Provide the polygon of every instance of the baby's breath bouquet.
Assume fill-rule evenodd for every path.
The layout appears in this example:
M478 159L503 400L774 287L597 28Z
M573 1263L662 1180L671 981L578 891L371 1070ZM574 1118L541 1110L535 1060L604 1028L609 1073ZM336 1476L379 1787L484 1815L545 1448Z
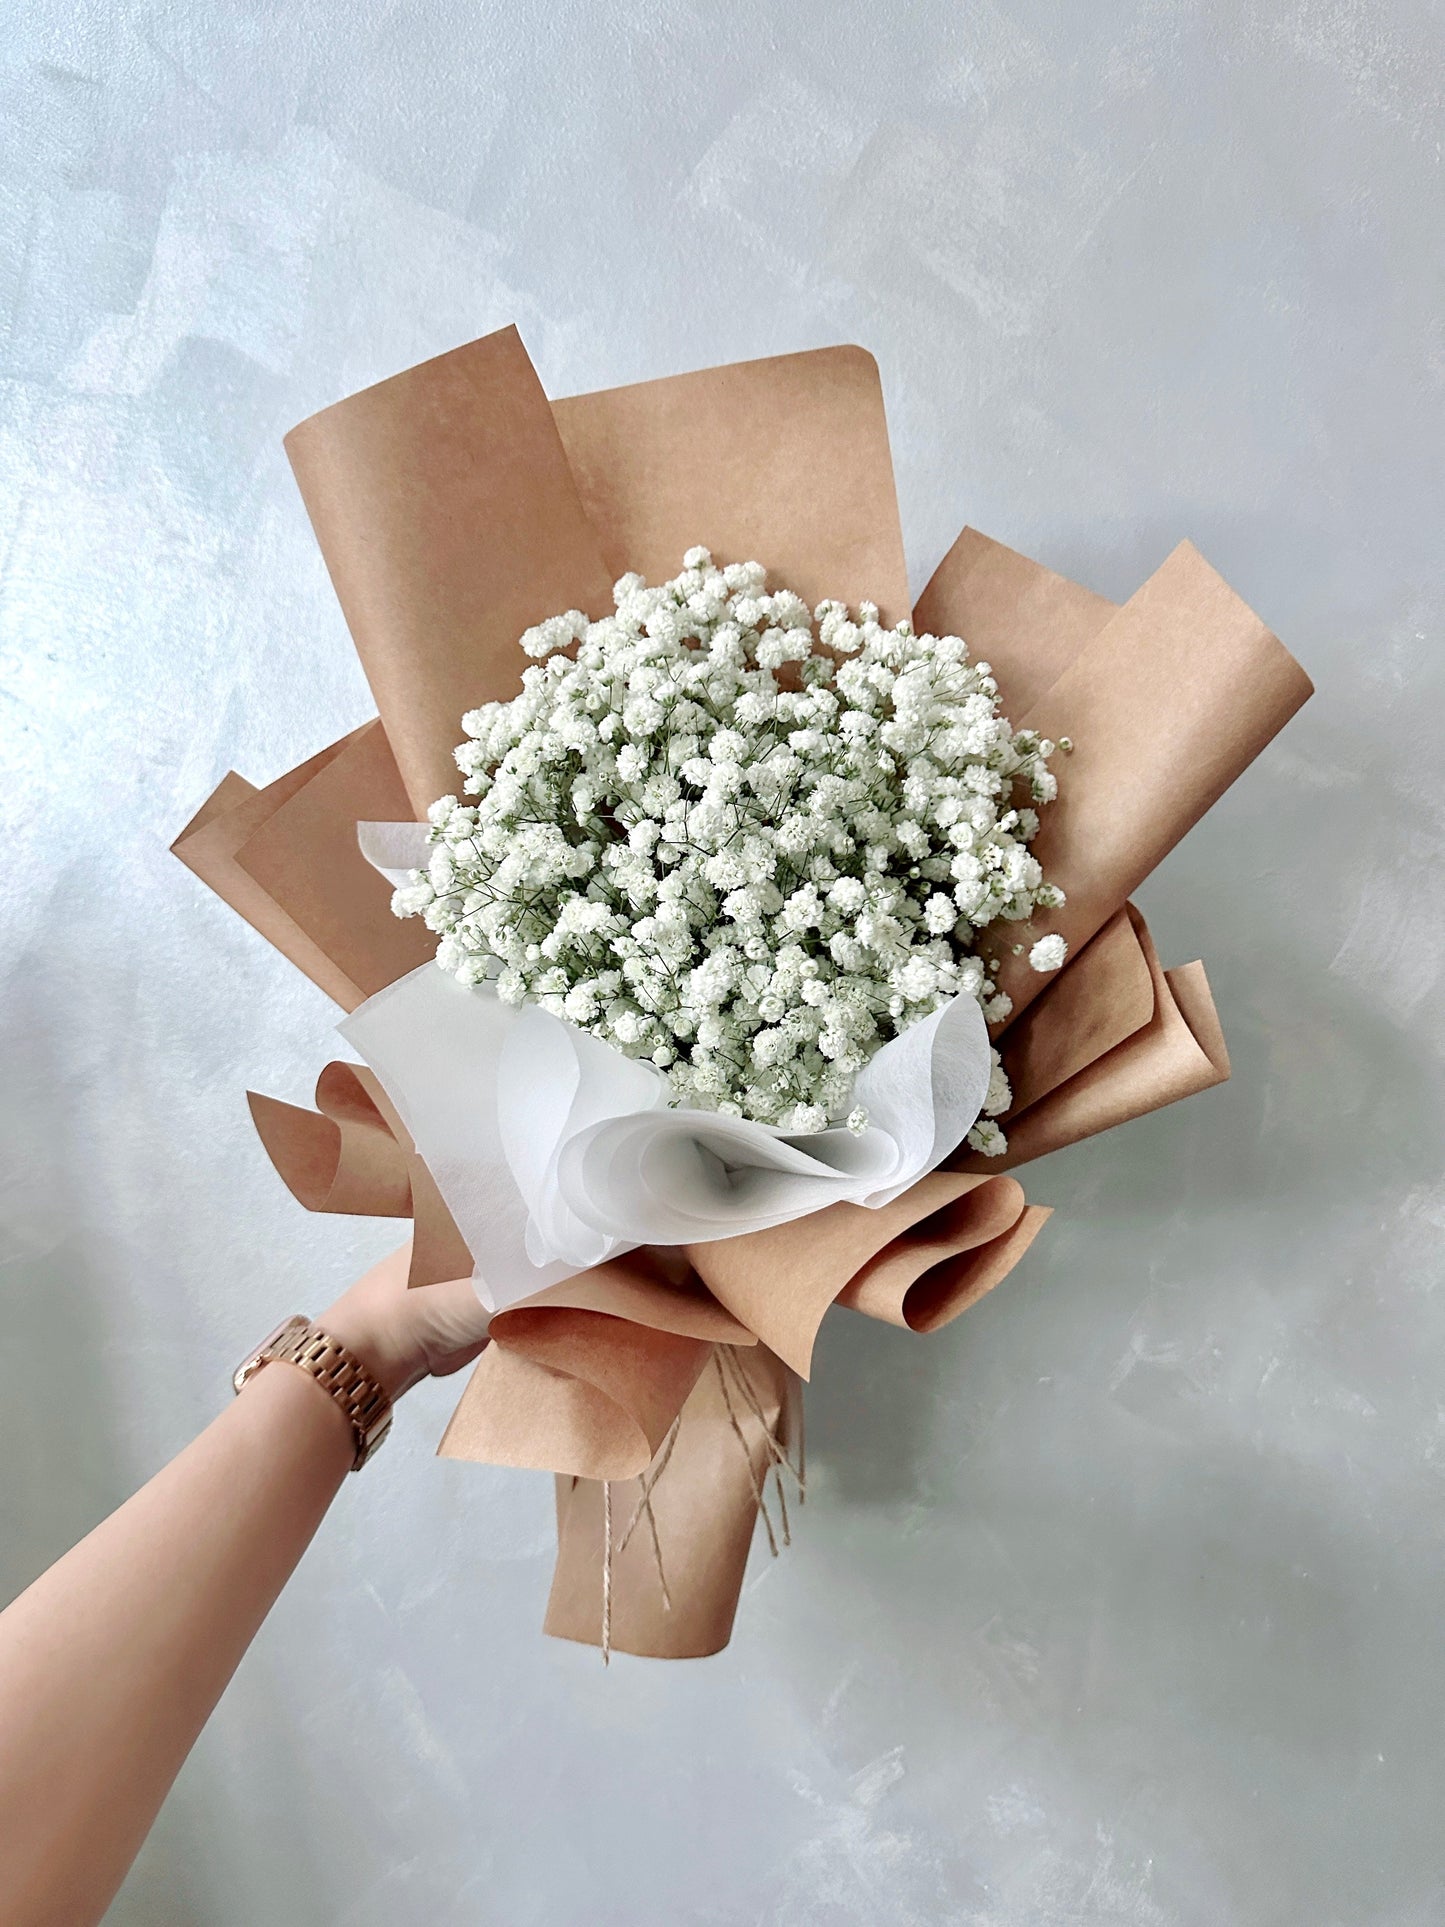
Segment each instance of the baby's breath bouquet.
M502 329L338 402L293 430L286 444L378 715L261 788L228 773L175 843L184 861L341 1007L346 1054L320 1073L313 1108L250 1094L265 1151L308 1209L412 1220L411 1284L468 1276L493 1310L488 1342L439 1444L443 1456L556 1474L558 1550L546 1630L629 1653L695 1658L727 1643L756 1521L776 1551L803 1483L800 1388L833 1307L918 1334L939 1332L1017 1267L1049 1215L1016 1177L1034 1160L1225 1079L1229 1060L1202 964L1164 968L1131 895L1305 700L1309 679L1257 617L1186 541L1121 605L972 529L961 532L919 596L908 578L878 369L861 348L832 346L549 401L515 329Z
M531 1003L664 1071L679 1104L811 1134L840 1119L861 1133L869 1118L851 1099L856 1074L880 1046L957 995L976 998L991 1022L1012 1008L975 946L981 931L1064 902L1028 849L1056 786L1049 741L1009 725L987 662L972 662L962 638L916 634L907 620L884 628L875 604L807 603L752 561L722 565L697 546L674 579L653 587L631 572L614 586L615 612L594 621L575 609L527 630L522 692L467 713L457 760L471 804L444 797L430 809L430 861L394 895L397 915L421 915L440 938L438 962L469 987L492 981L505 1004ZM1001 1152L1010 1088L995 1050L989 1091L967 1143L983 1153ZM1065 946L1056 935L1031 946L1035 968L1057 969Z

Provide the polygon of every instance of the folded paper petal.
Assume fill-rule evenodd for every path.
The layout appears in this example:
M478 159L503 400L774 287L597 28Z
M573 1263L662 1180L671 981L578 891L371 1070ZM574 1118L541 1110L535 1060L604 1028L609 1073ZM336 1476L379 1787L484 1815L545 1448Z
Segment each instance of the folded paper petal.
M1227 1080L1230 1062L1203 968L1199 962L1164 971L1142 915L1130 904L1124 913L1149 975L1151 992L1149 1021L1004 1120L1009 1148L1000 1160L986 1160L964 1153L952 1161L961 1169L1010 1169ZM1122 945L1113 944L1089 967L1092 943L1081 956L1079 970L1087 968L1091 995L1104 1000L1109 995L1109 975L1103 963L1123 957ZM1053 992L1029 1011L1028 1019L1042 1019Z
M634 569L654 583L675 575L688 548L706 545L719 561L758 560L812 605L825 597L878 603L882 619L891 625L910 610L906 566L879 375L873 356L857 346L840 346L716 367L556 401L552 409L572 471L614 576Z
M987 660L998 683L1003 709L1017 724L1113 615L1116 604L971 528L965 529L938 567L915 607L914 620L918 633L957 634L965 639L975 660Z
M1011 1119L1149 1023L1156 1007L1156 984L1142 943L1143 921L1129 905L1112 917L1002 1035L999 1049L1012 1092Z
M398 979L434 953L435 940L420 922L391 917L388 889L357 848L354 825L360 815L398 815L408 802L387 740L378 722L371 722L348 738L324 767L294 793L251 836L236 855L240 865L294 921L312 943L367 995Z
M425 1165L378 1080L367 1067L335 1061L322 1069L316 1088L316 1110L307 1110L250 1091L247 1095L253 1122L274 1167L296 1199L309 1210L365 1216L411 1216L413 1225L408 1282L412 1287L473 1275L473 1261Z
M311 1211L357 1215L402 1217L412 1215L412 1194L406 1154L381 1119L349 1118L343 1121L248 1091L248 1099L253 1121L271 1162L295 1198Z
M1310 695L1312 684L1297 662L1190 543L1182 542L1128 602L1120 608L988 539L965 530L918 601L917 620L927 629L960 633L994 668L1013 723L1074 743L1073 753L1058 760L1059 796L1043 815L1032 853L1068 897L1063 910L1034 920L1029 939L1056 930L1078 952L1269 742ZM1001 963L999 986L1014 999L1016 1018L1049 982L1012 951L1013 931L994 944Z
M1310 695L1312 686L1300 666L1190 543L1184 542L1085 646L1019 722L1056 741L1066 734L1075 746L1064 762L1057 801L1045 811L1032 851L1048 877L1067 892L1066 906L1039 922L1077 948L1087 942L1244 770ZM1021 1011L1043 987L1039 975L1004 945L998 982Z
M347 1010L425 960L435 942L420 923L405 923L390 916L387 890L355 844L358 812L381 815L405 810L406 798L384 735L375 721L350 734L260 791L231 774L171 847L181 859L326 993Z
M913 1232L898 1237L855 1275L839 1297L841 1305L924 1335L937 1331L967 1310L1013 1270L1051 1214L1048 1207L1024 1206L1020 1190L1018 1211L1003 1196L981 1210L971 1196L923 1221ZM1007 1186L1006 1177L980 1180L988 1188Z
M355 1007L367 994L297 924L237 860L239 850L283 803L344 748L345 738L260 790L233 772L228 774L172 844L172 852L233 910L318 987L346 1010Z
M484 701L509 698L520 686L519 637L529 625L570 607L607 614L613 580L569 469L549 405L515 328L509 327L405 372L321 411L286 436L287 452L416 816L459 785L453 754L462 714Z
M897 1264L905 1268L913 1236L938 1243L937 1260L987 1242L1018 1222L1025 1208L1023 1191L1013 1179L938 1171L928 1174L883 1207L871 1210L844 1201L805 1218L747 1236L687 1248L685 1253L716 1299L802 1378L809 1377L813 1347L822 1318L835 1299L849 1304L852 1281L884 1252L897 1250ZM879 1313L876 1295L858 1308ZM940 1315L926 1329L948 1321Z

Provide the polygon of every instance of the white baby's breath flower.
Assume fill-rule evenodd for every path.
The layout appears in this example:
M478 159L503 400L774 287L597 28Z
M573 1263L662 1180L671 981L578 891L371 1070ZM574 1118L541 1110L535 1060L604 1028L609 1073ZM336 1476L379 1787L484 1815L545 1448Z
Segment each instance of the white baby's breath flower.
M1067 946L1064 938L1056 934L1049 934L1035 942L1029 953L1029 964L1037 972L1051 972L1060 968L1065 960Z
M429 878L399 887L393 894L391 905L393 914L400 918L410 917L422 913L434 901L435 893Z
M998 710L996 683L958 637L916 636L906 621L884 629L874 604L806 603L749 562L721 566L701 547L687 550L681 575L656 587L629 573L615 584L613 613L594 621L573 610L534 625L520 640L531 660L517 698L468 711L456 759L467 799L444 797L428 811L430 859L392 898L396 915L420 915L439 936L438 963L469 986L492 980L504 1002L537 1004L665 1072L679 1102L812 1133L834 1119L862 1133L867 1113L851 1101L855 1075L880 1046L958 994L975 996L992 1022L1012 1008L971 946L977 930L1063 903L1027 849L1053 786L1050 742L1012 728ZM983 1117L968 1137L974 1149L998 1156L1009 1092L996 1051ZM1057 969L1065 956L1060 937L1033 945L1034 968Z
M967 1134L966 1142L971 1149L987 1157L1003 1156L1007 1149L1006 1137L998 1125L991 1119L985 1118L975 1124Z

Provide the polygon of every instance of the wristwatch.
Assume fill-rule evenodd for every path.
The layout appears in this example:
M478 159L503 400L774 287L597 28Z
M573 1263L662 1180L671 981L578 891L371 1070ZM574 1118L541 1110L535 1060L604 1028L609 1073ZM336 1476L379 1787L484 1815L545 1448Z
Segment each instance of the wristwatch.
M386 1392L368 1369L349 1349L301 1314L285 1320L234 1372L232 1382L236 1394L264 1366L275 1361L290 1363L310 1375L341 1408L353 1430L357 1448L351 1471L359 1471L370 1459L388 1434L392 1420L392 1404Z

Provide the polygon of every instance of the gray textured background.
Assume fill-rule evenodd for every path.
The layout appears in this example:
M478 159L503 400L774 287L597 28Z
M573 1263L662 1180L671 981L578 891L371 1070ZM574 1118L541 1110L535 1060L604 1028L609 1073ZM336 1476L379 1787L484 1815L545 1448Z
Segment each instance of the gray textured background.
M415 1395L386 1454L345 1493L194 1757L112 1917L124 1927L505 1926L911 1927L1436 1927L1445 1916L1441 1837L1445 1455L1441 1018L1442 56L1439 8L1390 0L925 4L612 4L26 0L7 23L0 127L4 663L6 1264L0 1278L3 1588L15 1591L214 1413L233 1357L282 1313L320 1304L389 1240L386 1228L305 1218L280 1189L247 1125L243 1084L300 1097L329 1051L330 1006L185 875L164 846L225 766L264 781L368 713L367 697L279 449L286 426L341 393L515 318L552 393L852 338L880 359L916 587L965 520L1121 597L1187 532L1297 651L1322 693L1142 893L1167 961L1206 956L1237 1064L1232 1085L1034 1169L1030 1191L1059 1211L1021 1271L963 1322L926 1343L841 1316L824 1331L811 1407L815 1499L791 1556L755 1565L732 1649L706 1664L614 1664L538 1636L550 1552L546 1480L431 1460L454 1386Z

